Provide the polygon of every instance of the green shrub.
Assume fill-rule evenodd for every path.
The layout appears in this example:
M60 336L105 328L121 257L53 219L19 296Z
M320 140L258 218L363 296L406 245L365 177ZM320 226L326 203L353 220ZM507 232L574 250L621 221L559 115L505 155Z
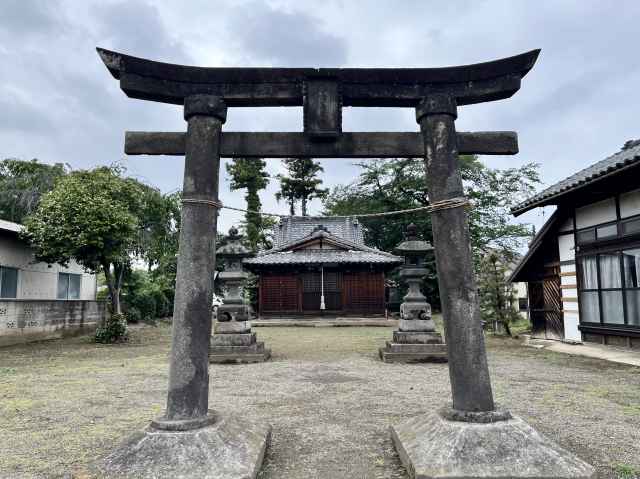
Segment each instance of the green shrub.
M99 343L108 344L114 343L120 341L125 340L127 336L127 326L126 315L114 313L109 316L105 322L105 324L97 328L95 335L95 341Z
M145 271L137 270L133 270L129 275L124 284L123 291L123 302L126 306L127 316L130 322L136 322L140 321L153 322L158 318L166 317L172 315L173 305L173 285L167 279L160 275L151 274Z
M127 321L130 323L138 323L143 320L142 314L138 308L134 306L131 306L127 308L126 315Z

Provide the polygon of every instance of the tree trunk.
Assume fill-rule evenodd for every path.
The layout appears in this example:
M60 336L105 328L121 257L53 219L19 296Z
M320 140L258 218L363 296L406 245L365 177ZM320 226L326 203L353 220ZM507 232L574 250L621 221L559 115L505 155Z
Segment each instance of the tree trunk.
M115 264L112 273L111 269L111 264L103 261L102 266L110 295L111 301L111 306L112 314L121 314L120 293L122 279L123 267L121 267L119 272Z
M301 212L302 216L307 216L307 200L304 196L301 200Z
M293 216L295 215L295 202L293 198L292 197L289 201L290 209L290 215Z

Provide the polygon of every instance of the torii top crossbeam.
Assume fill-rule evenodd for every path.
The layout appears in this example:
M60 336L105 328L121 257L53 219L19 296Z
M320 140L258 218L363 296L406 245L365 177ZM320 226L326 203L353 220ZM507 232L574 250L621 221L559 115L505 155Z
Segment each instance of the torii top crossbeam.
M121 88L129 97L182 105L187 96L198 94L209 94L222 97L228 107L245 106L302 106L309 91L305 91L305 84L309 82L326 81L339 86L337 93L341 98L343 106L396 107L415 107L427 94L446 93L455 96L458 106L507 98L520 89L520 81L534 65L540 50L534 50L518 55L493 61L462 66L438 68L211 68L178 65L152 61L98 48L98 53L113 76L120 81Z
M396 69L374 68L209 68L177 65L152 61L98 48L98 53L114 78L119 80L121 88L129 97L182 105L186 98L196 95L211 95L221 99L227 107L304 106L304 133L222 133L220 155L227 157L300 157L305 156L362 158L369 157L424 156L423 142L420 134L412 132L342 133L342 106L385 107L416 107L426 96L443 94L454 99L457 105L462 105L508 98L519 89L521 80L535 63L540 50L535 50L508 58L473 65L439 68L404 68ZM127 132L124 151L128 154L149 154L184 155L185 137L183 133L155 133ZM513 132L458 133L459 152L465 154L514 154L518 152L517 135Z

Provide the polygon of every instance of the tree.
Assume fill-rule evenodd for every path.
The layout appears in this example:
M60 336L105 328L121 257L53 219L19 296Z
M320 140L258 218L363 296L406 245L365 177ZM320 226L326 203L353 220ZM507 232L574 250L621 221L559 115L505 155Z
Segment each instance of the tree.
M34 247L37 260L65 265L73 258L88 270L95 273L103 271L111 298L112 313L121 314L120 295L124 276L134 257L144 257L146 219L151 216L147 210L150 204L149 199L160 192L152 193L149 187L133 179L123 177L124 168L114 166L75 171L57 181L55 188L43 196L37 210L25 220L25 235Z
M493 326L496 331L500 325L504 328L506 334L511 336L510 324L521 318L514 306L516 296L514 287L508 281L508 265L513 262L513 256L510 251L489 249L479 261L478 276L478 282L482 319Z
M469 210L470 233L476 266L485 249L490 246L511 251L517 250L525 238L530 237L530 225L511 223L510 208L532 193L539 180L536 164L528 164L521 167L502 170L487 168L474 156L460 155L461 171L465 192L472 204ZM357 165L363 168L358 178L350 184L336 186L324 202L324 215L347 215L404 210L429 205L429 200L423 159L398 158L386 160L373 160ZM407 223L412 222L417 225L419 233L425 240L432 241L431 215L424 213L412 213L403 215L367 218L361 218L366 242L384 251L391 251L403 238L403 232ZM424 282L425 292L434 306L439 303L434 261L430 259L427 265L432 273Z
M42 163L35 159L28 161L13 159L5 159L0 162L0 218L17 223L22 223L25 217L35 211L43 194L53 189L57 180L65 176L68 172L68 167L61 163L50 165Z
M288 176L278 175L280 182L280 191L275 195L278 201L284 198L289 203L291 216L295 214L295 205L299 200L301 204L301 212L302 216L307 216L307 206L308 202L315 198L320 199L324 199L329 195L329 190L321 188L322 180L316 176L321 172L324 171L319 162L315 162L310 158L291 158L283 160L288 171Z
M225 165L230 178L230 186L231 190L246 189L245 199L248 210L257 212L261 210L261 203L259 195L259 191L265 189L269 181L269 174L265 171L266 163L263 159L255 158L237 158ZM244 228L246 232L247 239L250 245L253 249L257 249L259 245L266 246L268 242L265 231L266 226L262 216L258 213L248 212L245 215Z
M517 249L524 239L530 236L530 225L511 223L510 208L532 194L539 180L536 164L528 164L521 167L501 170L486 167L475 156L461 155L460 159L462 176L466 195L472 203L469 212L472 245L477 256L482 254L482 249L491 246L512 250ZM423 159L400 158L387 160L375 160L360 164L362 171L357 179L350 184L336 186L324 202L325 215L346 215L400 210L429 205ZM407 214L377 218L362 218L367 242L385 251L391 251L402 239L403 227L408 221ZM430 214L423 213L412 213L409 220L416 223L423 238L432 241Z
M181 208L181 193L162 194L158 189L138 182L142 195L142 201L143 207L139 214L140 226L140 236L137 247L137 253L146 263L149 271L155 270L168 261L175 260L178 250Z

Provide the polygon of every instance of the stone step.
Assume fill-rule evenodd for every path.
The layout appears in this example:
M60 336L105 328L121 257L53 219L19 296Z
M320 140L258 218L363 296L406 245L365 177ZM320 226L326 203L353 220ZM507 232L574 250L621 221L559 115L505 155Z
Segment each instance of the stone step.
M246 354L261 353L265 351L264 342L258 342L258 341L250 345L244 346L215 346L210 347L210 354Z
M213 323L213 330L215 334L234 334L251 333L251 321L234 321L218 322L220 321Z
M229 353L209 354L209 363L224 364L233 363L240 364L264 362L268 360L271 356L271 350L265 348L262 353Z
M441 334L436 332L417 332L397 331L393 331L393 343L414 344L442 344L443 342Z
M412 344L398 343L387 341L385 350L394 353L403 353L440 354L448 352L445 344Z
M384 347L379 350L380 357L384 363L396 363L394 362L404 363L439 362L447 362L447 356L446 352L421 353L399 352L393 352L387 351Z
M232 346L248 346L256 342L256 333L227 333L223 334L214 334L211 338L211 347Z

